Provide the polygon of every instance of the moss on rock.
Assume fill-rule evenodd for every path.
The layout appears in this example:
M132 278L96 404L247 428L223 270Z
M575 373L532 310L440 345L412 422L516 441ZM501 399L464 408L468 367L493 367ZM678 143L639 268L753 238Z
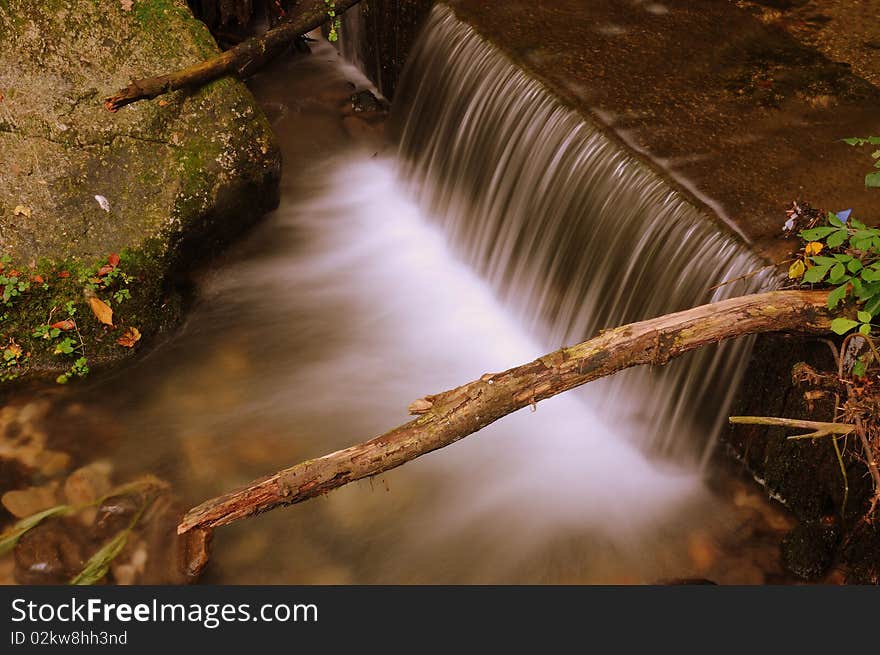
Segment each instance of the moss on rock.
M218 80L194 92L183 91L131 105L112 115L103 108L103 99L134 79L177 69L216 54L218 49L204 25L195 20L183 0L134 0L129 11L120 4L91 0L4 0L0 5L0 252L7 258L6 272L15 271L23 281L42 278L0 311L0 344L17 343L28 357L18 377L42 371L55 373L65 364L45 339L33 339L33 330L73 302L90 363L110 363L136 350L116 345L116 331L135 325L148 339L170 325L180 313L182 273L204 259L277 204L281 157L267 121L244 85L231 77ZM98 323L84 302L84 289L111 252L123 256L119 268L132 278L130 296L117 303L113 330ZM109 302L119 289L96 285L100 299Z

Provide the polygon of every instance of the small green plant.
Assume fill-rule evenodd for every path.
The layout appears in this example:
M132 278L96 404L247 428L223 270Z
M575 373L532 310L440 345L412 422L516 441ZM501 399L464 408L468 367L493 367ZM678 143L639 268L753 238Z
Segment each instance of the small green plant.
M335 0L325 0L326 13L329 19L330 29L329 27L328 40L331 42L335 42L338 40L339 32L341 28L341 20L337 15L335 3Z
M72 377L79 377L81 378L87 376L89 372L88 361L86 357L78 357L67 371L56 378L56 382L59 384L66 384Z
M872 317L871 314L865 311L858 311L857 316L858 320L854 320L841 317L836 318L832 320L831 327L832 331L839 335L845 334L858 326L859 333L866 336L870 334L872 327L870 322Z
M48 325L39 325L32 333L33 338L40 338L49 340L57 338L61 334L61 330L59 328Z
M863 138L855 137L843 139L844 142L852 146L860 147L866 145L872 145L876 146L880 145L880 136L870 136ZM873 171L865 175L865 186L868 187L880 188L880 171ZM875 160L873 164L874 168L880 169L880 147L872 152L872 158Z
M28 355L14 339L10 338L6 345L2 347L2 360L0 360L0 381L10 381L16 379L19 375L24 365L28 360Z
M13 300L27 291L30 287L30 280L20 278L14 270L7 274L0 267L0 290L2 290L2 304L7 308L11 308L13 304ZM4 258L4 263L8 263L8 258Z
M826 225L801 231L800 236L805 242L801 256L789 267L789 277L805 284L819 284L826 283L834 286L828 297L828 308L834 309L849 297L862 306L858 321L844 318L835 319L832 328L837 334L844 334L857 327L864 334L870 333L871 322L880 310L880 229L867 227L864 223L850 217L851 210L836 213L829 212Z
M53 354L60 355L67 355L75 352L77 344L73 338L69 337L65 337L62 341L56 344Z

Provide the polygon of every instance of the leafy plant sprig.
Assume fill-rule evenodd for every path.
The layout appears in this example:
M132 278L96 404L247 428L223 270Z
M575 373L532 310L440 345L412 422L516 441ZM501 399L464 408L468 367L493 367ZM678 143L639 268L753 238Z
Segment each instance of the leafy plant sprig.
M855 137L843 139L848 145L860 147L866 145L871 145L880 146L880 136L870 136L863 138ZM869 188L880 188L880 171L873 171L865 175L865 186ZM875 169L880 169L880 147L873 152L871 156L875 160L873 165Z
M826 225L801 231L799 236L806 241L802 258L795 261L789 269L789 277L807 284L829 283L835 287L828 295L828 308L834 309L848 298L854 299L862 308L856 321L840 317L832 323L832 330L838 334L844 334L857 327L862 334L870 334L872 320L880 311L880 229L870 227L850 216L851 210L837 213L829 212Z

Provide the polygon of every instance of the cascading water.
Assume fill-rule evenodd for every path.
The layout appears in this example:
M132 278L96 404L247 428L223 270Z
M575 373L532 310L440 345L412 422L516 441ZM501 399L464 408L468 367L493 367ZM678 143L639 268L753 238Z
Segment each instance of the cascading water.
M761 262L646 168L526 74L443 5L437 5L410 57L394 105L403 178L423 209L441 223L453 248L493 286L507 307L548 347L580 341L602 329L761 289L769 284L768 275L756 275L715 288L719 284L763 267ZM646 448L681 461L707 456L742 373L751 342L745 339L698 353L657 370L632 370L595 385L586 394L610 420L627 422Z

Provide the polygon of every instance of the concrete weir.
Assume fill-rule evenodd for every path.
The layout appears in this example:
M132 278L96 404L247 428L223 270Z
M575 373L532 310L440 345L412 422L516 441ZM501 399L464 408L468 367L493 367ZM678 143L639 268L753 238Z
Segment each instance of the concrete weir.
M455 12L560 99L626 145L698 206L740 235L758 254L774 261L788 252L790 246L779 239L786 206L797 198L828 209L852 208L864 218L879 214L880 195L865 189L862 180L870 162L867 153L848 147L841 138L880 133L880 89L854 74L846 63L832 61L776 26L766 24L731 0L667 1L574 0L490 2L483 0L448 0ZM364 1L366 69L392 95L414 34L433 2Z
M669 188L767 263L783 260L796 244L781 237L786 208L796 199L830 210L850 208L868 223L880 215L880 192L864 189L863 176L870 167L870 155L842 143L842 138L880 133L880 89L853 73L847 64L834 61L732 0L666 1L576 0L488 2L484 0L447 0L454 13L559 100L664 180ZM831 443L805 445L786 441L782 430L753 428L732 431L726 436L735 453L775 497L783 498L806 527L790 540L790 569L809 577L822 568L794 560L798 553L825 549L830 540L821 520L840 513L842 486ZM794 417L806 415L802 393L789 385L791 365L801 360L824 366L827 347L787 338L767 337L759 340L731 411L738 414L769 414ZM361 36L355 56L388 96L393 95L410 46L433 3L365 0L360 11ZM857 513L860 492L851 484L848 510ZM870 552L874 534L863 534L855 550ZM872 570L873 564L850 557L851 569ZM812 538L816 547L802 547Z

